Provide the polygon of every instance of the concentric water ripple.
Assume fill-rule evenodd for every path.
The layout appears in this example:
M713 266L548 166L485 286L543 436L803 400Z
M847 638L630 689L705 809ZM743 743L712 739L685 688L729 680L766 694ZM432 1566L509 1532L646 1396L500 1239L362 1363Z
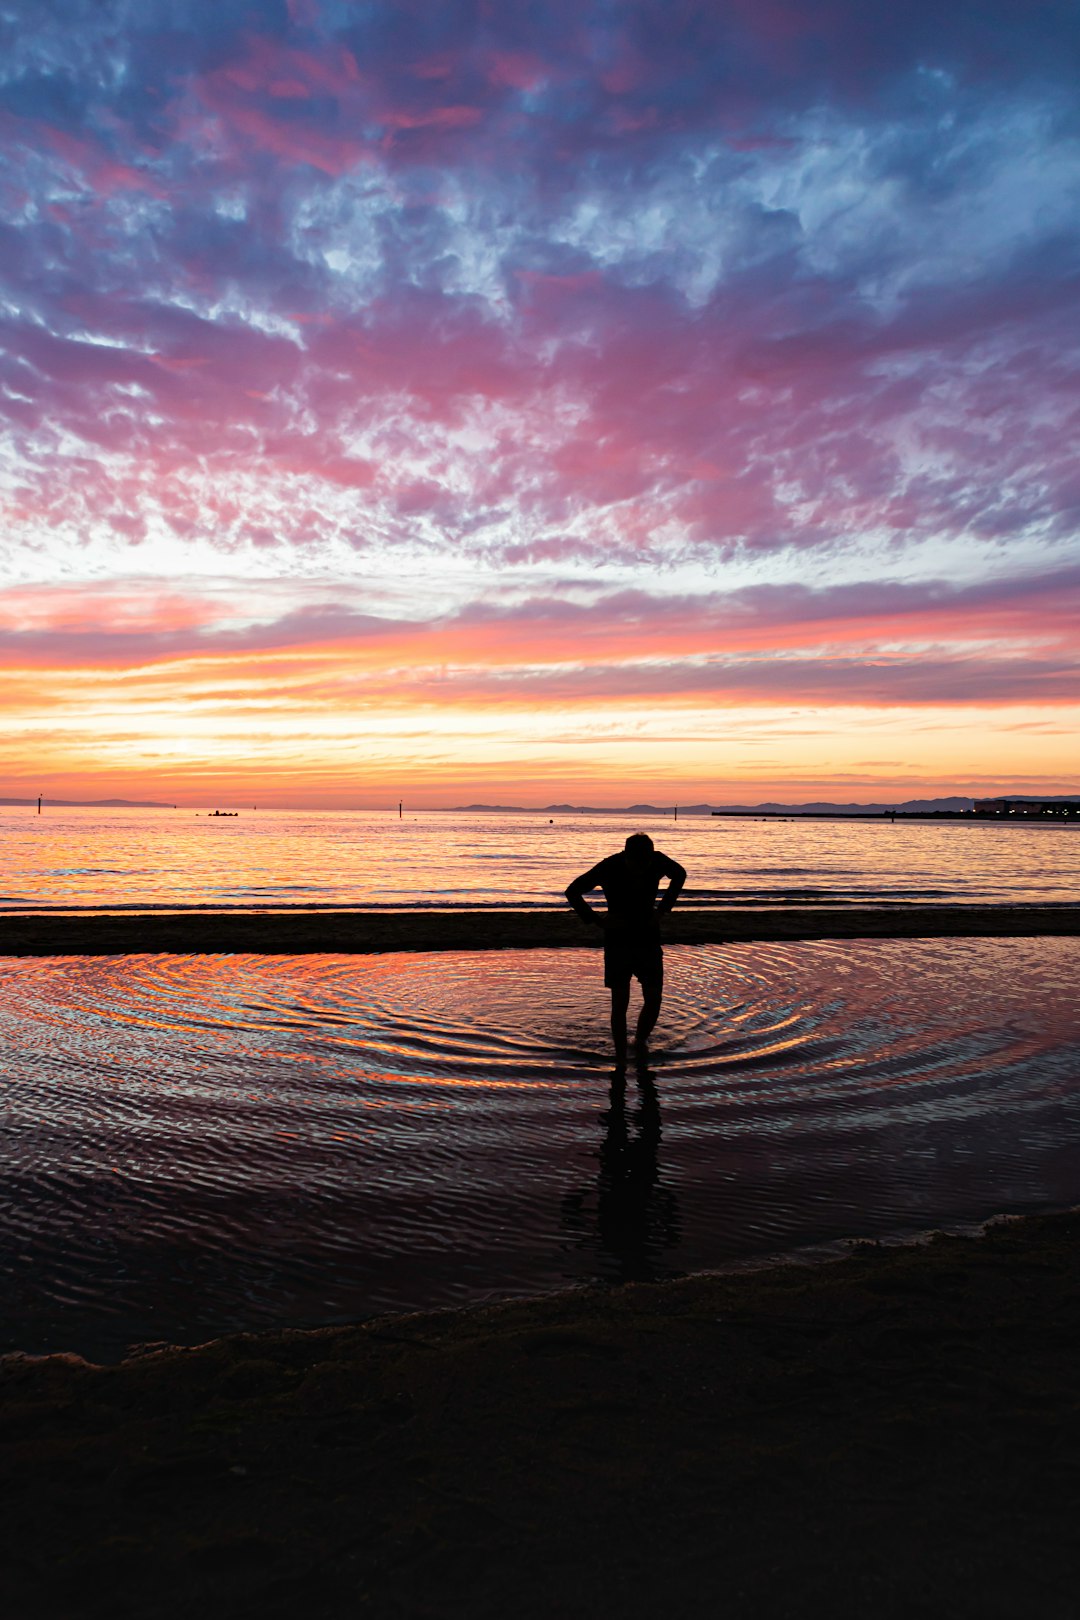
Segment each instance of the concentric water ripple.
M1080 1192L1080 940L859 942L668 949L665 1004L649 1069L613 1090L598 953L571 951L329 957L133 957L0 961L3 1169L0 1173L6 1346L113 1355L135 1340L195 1341L229 1329L330 1321L558 1286L574 1280L664 1275L862 1235L898 1234L1012 1210L1073 1203Z

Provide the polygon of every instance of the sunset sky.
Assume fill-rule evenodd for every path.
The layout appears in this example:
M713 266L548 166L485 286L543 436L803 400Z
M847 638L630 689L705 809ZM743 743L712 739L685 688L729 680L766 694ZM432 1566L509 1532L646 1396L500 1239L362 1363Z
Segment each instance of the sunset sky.
M0 793L325 806L547 801L884 799L992 790L1077 792L1080 720L1080 10L1073 0L710 0L472 0L0 0Z

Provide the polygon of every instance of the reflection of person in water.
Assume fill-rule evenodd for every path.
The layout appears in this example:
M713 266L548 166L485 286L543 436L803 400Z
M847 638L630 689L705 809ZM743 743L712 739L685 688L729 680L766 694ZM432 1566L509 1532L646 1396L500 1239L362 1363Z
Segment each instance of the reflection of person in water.
M658 919L671 911L686 880L685 868L655 849L650 837L640 832L628 837L623 851L608 857L574 880L566 889L566 897L581 919L604 929L604 983L611 991L611 1026L617 1064L625 1065L627 1045L626 1018L632 977L638 977L642 990L643 1002L636 1029L636 1046L644 1051L660 1010L663 990L663 957ZM597 913L584 899L585 892L601 887L607 902L607 913ZM658 886L665 876L669 884L657 905Z
M678 1210L674 1193L660 1183L659 1154L661 1123L659 1100L653 1077L645 1068L637 1068L639 1107L627 1119L625 1074L618 1069L612 1081L608 1112L601 1118L607 1129L596 1155L599 1161L594 1209L588 1209L593 1190L568 1196L563 1202L563 1222L586 1242L598 1240L603 1253L615 1262L619 1281L648 1280L661 1274L662 1252L679 1242ZM628 1127L635 1118L638 1128L635 1136Z

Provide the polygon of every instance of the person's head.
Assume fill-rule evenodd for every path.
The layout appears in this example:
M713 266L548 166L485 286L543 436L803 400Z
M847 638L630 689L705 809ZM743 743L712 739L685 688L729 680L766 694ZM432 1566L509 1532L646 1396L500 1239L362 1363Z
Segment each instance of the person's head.
M652 839L646 833L636 833L631 835L626 839L624 849L627 859L634 865L643 865L653 853L654 847Z

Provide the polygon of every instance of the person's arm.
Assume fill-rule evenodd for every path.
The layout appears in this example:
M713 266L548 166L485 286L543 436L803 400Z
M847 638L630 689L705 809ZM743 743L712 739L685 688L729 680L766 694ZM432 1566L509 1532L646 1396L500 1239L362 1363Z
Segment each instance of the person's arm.
M597 865L571 882L565 892L565 896L574 911L584 922L604 927L604 917L593 909L584 899L584 893L600 886L601 880L600 866Z
M687 874L685 868L670 858L662 855L664 875L668 877L668 884L658 903L658 914L662 916L669 914L673 908L685 883Z

